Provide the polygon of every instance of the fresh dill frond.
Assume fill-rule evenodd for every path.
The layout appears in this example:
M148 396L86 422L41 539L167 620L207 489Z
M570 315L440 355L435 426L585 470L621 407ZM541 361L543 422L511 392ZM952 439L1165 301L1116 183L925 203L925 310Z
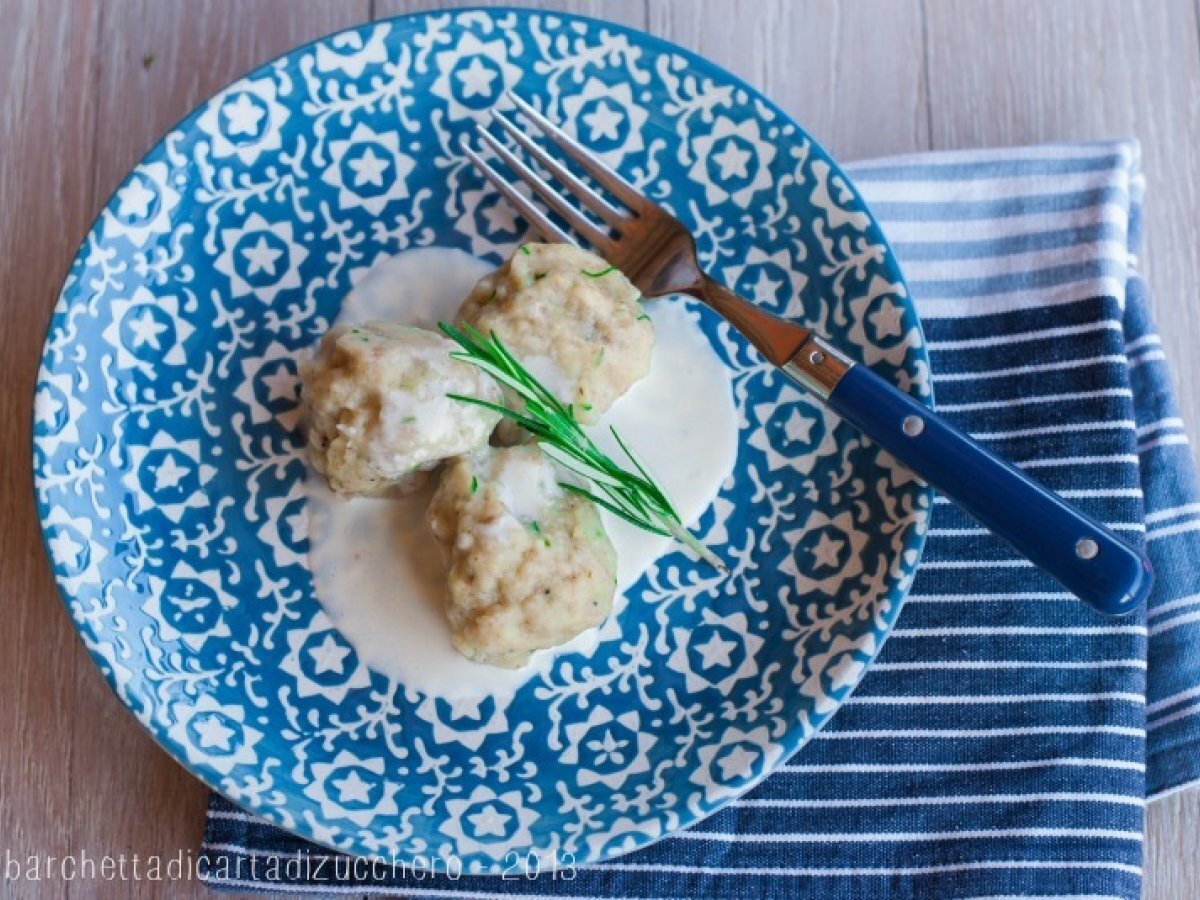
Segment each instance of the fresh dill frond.
M727 571L720 559L684 528L676 510L615 429L611 433L632 468L624 468L604 453L583 430L575 418L571 407L562 403L520 363L494 334L487 338L468 324L459 328L441 321L438 327L463 349L451 353L452 357L486 372L523 401L523 409L516 410L474 397L450 394L452 399L490 409L514 421L533 435L543 453L568 470L589 480L590 488L560 481L562 489L587 498L613 514L646 531L676 538L716 568Z

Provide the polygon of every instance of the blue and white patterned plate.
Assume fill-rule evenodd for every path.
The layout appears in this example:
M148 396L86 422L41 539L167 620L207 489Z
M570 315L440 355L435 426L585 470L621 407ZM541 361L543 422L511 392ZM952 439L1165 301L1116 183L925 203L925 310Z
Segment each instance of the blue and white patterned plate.
M418 245L458 247L497 262L520 241L511 214L459 154L460 138L513 88L542 107L693 228L708 270L768 308L806 320L907 390L929 400L929 371L920 328L895 261L865 205L819 145L758 93L700 58L637 32L577 17L514 11L472 11L405 17L340 33L290 53L236 82L183 121L134 169L108 204L74 261L50 325L35 401L34 469L42 526L58 582L84 643L121 699L166 749L208 784L267 819L322 843L359 854L459 858L472 871L496 871L532 850L550 863L595 861L639 847L707 815L778 765L831 716L870 664L893 623L920 556L931 494L895 463L790 385L710 315L702 325L730 369L742 422L738 464L699 529L733 566L726 578L672 551L638 581L620 618L621 635L585 657L568 655L506 702L456 708L367 670L315 602L308 563L293 354L323 333L355 277L381 258Z

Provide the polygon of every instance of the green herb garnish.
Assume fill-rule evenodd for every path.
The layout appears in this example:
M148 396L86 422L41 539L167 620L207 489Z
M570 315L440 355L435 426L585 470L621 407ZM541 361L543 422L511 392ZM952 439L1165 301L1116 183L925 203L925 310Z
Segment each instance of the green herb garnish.
M596 272L592 272L585 270L581 270L581 274L589 278L593 278L593 279L602 277L616 271L617 267L612 265L610 265L603 270Z
M519 251L525 255L530 255L531 251L527 245L522 245Z
M473 475L471 479L470 486L470 490L472 494L476 493L478 489L478 478Z
M530 524L530 530L535 534L542 538L542 542L546 548L550 548L552 546L552 542L543 535L540 525L535 519Z
M644 314L639 315L636 320L638 321L645 320L649 320L650 317L647 314L643 313Z
M535 282L540 280L545 277L549 273L543 272L533 274L533 281Z
M587 498L617 516L649 532L674 537L688 546L707 562L725 572L726 567L713 553L683 527L678 514L662 490L636 458L615 429L609 429L633 469L623 468L601 451L582 429L573 414L571 407L562 403L519 362L494 334L487 338L467 324L460 329L441 321L439 328L463 349L451 353L452 357L482 370L515 393L525 404L520 411L474 397L450 394L452 399L490 409L512 420L534 435L543 453L572 472L591 480L591 489L560 481L562 489Z

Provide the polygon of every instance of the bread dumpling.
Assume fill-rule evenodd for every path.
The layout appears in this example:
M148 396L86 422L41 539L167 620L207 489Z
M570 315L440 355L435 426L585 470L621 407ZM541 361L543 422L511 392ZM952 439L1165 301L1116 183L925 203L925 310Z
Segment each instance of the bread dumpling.
M611 611L616 581L616 554L594 503L559 486L564 473L534 445L485 449L457 459L446 465L426 516L449 561L445 607L455 647L472 660L512 668L523 665L534 651L565 643L583 631L600 623Z
M437 332L379 321L361 325L338 325L325 334L313 359L301 365L302 393L307 419L309 456L315 469L326 477L333 491L346 496L370 496L407 492L420 486L429 471L445 459L485 446L500 417L496 412L450 398L448 394L470 395L499 404L502 394L492 378L469 364L450 358L457 345Z
M563 403L572 405L577 421L592 423L649 370L654 340L653 326L638 304L639 292L621 272L596 255L571 245L530 243L522 246L501 268L479 281L458 312L458 323L471 325L486 336L494 333L530 372Z

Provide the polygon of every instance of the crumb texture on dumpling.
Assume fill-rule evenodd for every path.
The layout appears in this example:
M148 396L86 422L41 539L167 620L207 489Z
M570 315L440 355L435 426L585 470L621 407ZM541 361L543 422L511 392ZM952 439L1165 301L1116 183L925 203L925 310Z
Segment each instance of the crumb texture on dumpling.
M569 244L523 244L501 268L479 281L458 312L458 322L472 325L486 336L494 332L519 361L561 401L573 405L578 421L593 422L649 370L654 340L653 328L637 302L641 294L620 271L595 255Z
M449 562L446 610L455 647L472 660L512 668L523 665L534 651L559 645L601 622L611 610L616 582L616 554L593 502L561 488L562 472L534 445L479 450L448 463L428 509L428 521Z
M502 394L493 379L476 369L449 356L456 346L444 336L428 330L389 323L373 322L357 326L337 325L324 336L313 358L301 365L302 392L307 422L309 455L313 465L339 494L369 496L413 490L440 461L484 446L500 417L496 412L449 398L448 394L459 394L499 402Z

